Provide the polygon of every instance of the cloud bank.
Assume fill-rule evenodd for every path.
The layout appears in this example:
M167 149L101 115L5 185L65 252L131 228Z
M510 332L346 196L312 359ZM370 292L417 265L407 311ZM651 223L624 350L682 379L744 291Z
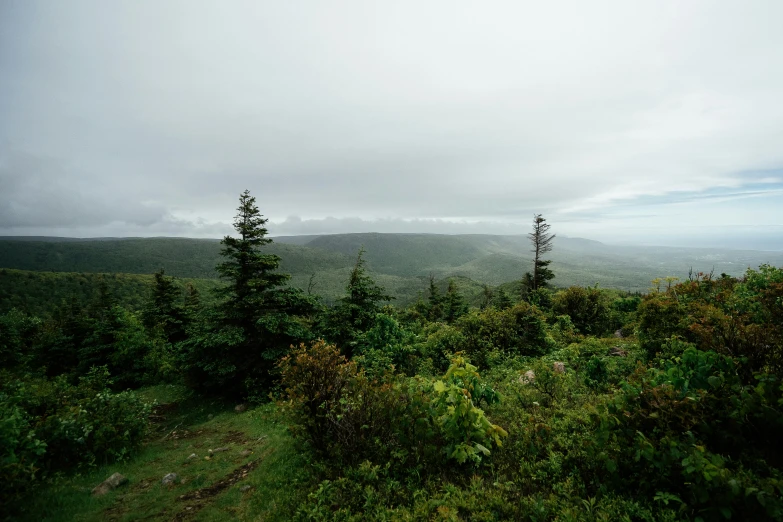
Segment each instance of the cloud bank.
M107 3L77 0L66 4L31 0L0 5L0 234L219 236L229 231L238 193L248 187L279 234L366 231L506 232L527 227L532 213L541 211L561 233L617 241L730 242L747 235L767 238L773 249L783 223L783 103L782 31L783 4L775 1L729 2L405 2L348 1L337 4L240 1L216 2L179 1Z

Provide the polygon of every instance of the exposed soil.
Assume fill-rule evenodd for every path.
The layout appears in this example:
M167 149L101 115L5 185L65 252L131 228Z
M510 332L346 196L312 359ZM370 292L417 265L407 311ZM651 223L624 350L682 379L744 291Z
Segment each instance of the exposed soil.
M237 444L245 444L249 442L246 434L242 432L233 430L228 432L222 440L222 444L228 444L232 443Z
M180 496L177 500L188 504L174 516L173 520L177 521L188 520L209 503L211 499L233 485L247 477L248 473L260 464L262 457L237 468L224 478L210 485Z

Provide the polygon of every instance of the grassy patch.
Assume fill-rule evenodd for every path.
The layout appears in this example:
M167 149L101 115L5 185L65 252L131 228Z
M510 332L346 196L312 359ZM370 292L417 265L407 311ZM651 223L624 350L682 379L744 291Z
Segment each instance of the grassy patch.
M84 474L62 478L34 493L24 507L22 518L28 520L66 521L201 520L289 520L305 498L313 480L306 457L298 450L274 404L263 405L237 414L232 405L204 400L179 387L159 386L141 392L145 398L159 403L154 416L155 426L144 449L130 461L96 469ZM128 483L102 497L91 497L91 489L114 472L120 472L129 479ZM180 483L164 486L160 482L167 473L177 473Z

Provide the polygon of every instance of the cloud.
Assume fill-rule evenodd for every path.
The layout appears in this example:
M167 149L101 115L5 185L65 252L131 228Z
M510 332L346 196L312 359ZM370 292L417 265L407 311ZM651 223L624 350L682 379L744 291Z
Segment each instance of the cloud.
M694 234L678 224L762 226L783 224L783 206L771 204L779 195L759 185L779 183L783 161L783 106L778 102L783 86L781 3L633 2L393 2L349 1L336 5L246 1L220 2L176 1L109 4L77 0L63 4L33 0L3 5L0 26L0 231L37 230L81 234L219 234L232 219L238 193L249 187L264 213L284 231L496 231L526 227L532 212L542 212L569 232L591 236L632 235L632 225L665 237ZM743 204L751 196L756 208Z
M109 188L101 179L87 176L64 167L58 162L51 159L16 153L12 153L0 158L0 185L4 186L0 200L0 229L16 227L81 227L100 226L116 222L143 227L150 226L163 220L168 212L160 205L139 203L131 195Z
M488 221L471 222L467 221L454 221L439 219L381 219L367 220L356 217L342 218L329 217L321 219L308 219L304 220L296 216L291 216L280 222L268 222L267 227L271 234L279 236L290 235L310 235L371 232L386 233L421 233L444 234L467 234L476 233L508 235L523 234L528 232L528 225L521 226L515 223L507 223Z

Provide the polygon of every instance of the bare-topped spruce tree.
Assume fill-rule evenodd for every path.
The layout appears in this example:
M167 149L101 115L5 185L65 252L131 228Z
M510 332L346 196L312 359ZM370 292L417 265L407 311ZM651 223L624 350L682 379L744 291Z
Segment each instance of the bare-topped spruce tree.
M532 275L526 273L526 279L529 283L530 290L536 290L547 285L548 281L554 278L554 273L547 267L552 261L542 259L543 255L552 250L552 243L556 236L549 233L550 226L542 216L541 214L535 214L533 221L533 231L528 236L533 246L532 252L534 253L534 269Z

